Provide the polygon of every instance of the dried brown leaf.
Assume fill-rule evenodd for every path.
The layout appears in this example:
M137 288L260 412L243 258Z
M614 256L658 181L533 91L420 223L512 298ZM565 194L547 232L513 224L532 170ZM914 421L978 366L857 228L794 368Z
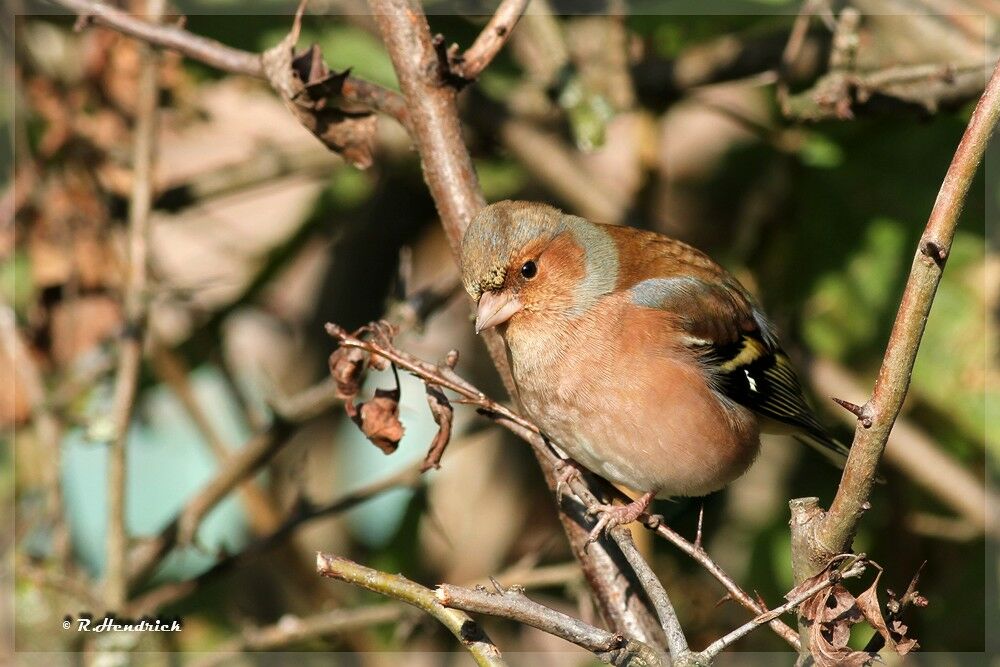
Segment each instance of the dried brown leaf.
M883 572L879 571L870 587L857 597L857 605L867 621L883 638L887 646L896 653L903 655L918 647L917 640L905 636L909 628L898 619L893 619L887 624L881 610L881 606L878 600L877 587Z
M399 403L400 391L396 389L388 390L376 389L374 398L355 407L350 399L345 403L346 412L358 426L367 438L387 455L395 452L405 430L399 419Z
M799 615L808 627L810 651L817 667L860 667L871 664L876 656L867 652L850 649L848 643L852 627L862 620L863 616L854 596L840 583L832 583L803 602L799 608ZM786 599L792 599L825 580L829 580L831 574L828 569L801 583L786 595Z
M349 74L349 70L337 73L330 70L324 62L320 48L315 44L297 54L294 48L299 36L303 6L301 4L290 32L280 43L262 54L263 69L268 80L297 119L331 150L343 156L350 164L362 169L371 165L373 160L374 138L377 120L374 114L365 109L351 108L341 96L343 86Z
M440 468L440 460L451 438L452 427L454 410L441 388L433 384L426 384L427 400L433 417L439 428L433 439L421 468L422 471Z
M361 381L366 365L366 355L364 351L356 348L340 347L330 355L328 363L331 375L336 384L338 398L345 399L353 398L359 392Z

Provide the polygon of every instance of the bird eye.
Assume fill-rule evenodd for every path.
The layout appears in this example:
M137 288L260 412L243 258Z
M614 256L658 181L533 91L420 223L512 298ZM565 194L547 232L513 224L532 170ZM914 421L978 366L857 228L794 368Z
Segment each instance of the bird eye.
M526 261L522 266L520 271L523 278L527 280L531 280L536 276L538 271L536 263L533 261Z

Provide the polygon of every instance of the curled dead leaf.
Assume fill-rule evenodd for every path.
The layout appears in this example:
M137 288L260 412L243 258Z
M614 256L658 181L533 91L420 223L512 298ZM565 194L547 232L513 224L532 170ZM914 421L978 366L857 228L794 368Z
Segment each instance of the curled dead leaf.
M330 70L324 62L321 49L315 44L297 54L294 49L299 37L304 5L300 5L290 32L280 43L262 53L262 63L266 78L298 120L331 150L341 155L353 166L363 169L372 165L375 132L377 120L374 114L364 108L350 108L341 95L349 70L337 73Z
M896 601L894 595L890 594L891 602L895 602L895 611L890 610L888 623L882 613L877 594L881 573L881 568L870 587L856 597L833 577L829 569L803 582L787 594L787 599L792 599L821 583L825 579L831 583L799 605L799 614L809 633L810 651L817 667L856 666L871 665L878 657L878 651L884 644L900 655L904 655L918 647L916 640L906 636L908 628L898 617L898 612L907 604L915 604L921 597L916 589L916 576L911 583L903 600ZM852 626L866 620L878 633L864 650L858 651L848 647Z
M786 595L787 600L793 599L825 580L829 581L830 585L821 589L802 603L799 608L799 616L808 629L810 652L817 667L860 667L871 664L875 659L876 655L862 651L857 651L848 647L851 628L864 617L856 604L854 596L839 582L831 581L831 573L828 569L802 582Z
M349 399L357 395L360 389L361 380L366 366L366 354L361 349L342 347L334 351L329 358L329 369L337 388L336 394L338 398Z
M374 398L357 406L349 399L345 404L345 408L349 417L356 423L367 438L387 455L395 452L405 430L399 419L399 402L400 393L399 389L386 390L382 389L376 389Z
M857 604L866 619L881 636L884 645L900 655L904 655L919 647L917 640L907 636L908 626L902 622L898 616L906 605L897 600L894 594L889 590L890 601L895 603L887 606L891 612L887 623L878 600L877 586L883 573L880 569L871 586L857 597ZM918 597L926 603L926 599L919 595L915 588L919 575L919 570L911 582L904 598L908 598L908 603L915 603Z
M452 427L454 410L447 397L439 386L432 384L426 384L427 399L433 418L439 428L433 439L420 470L424 472L432 468L436 469L440 468L440 460L451 438Z

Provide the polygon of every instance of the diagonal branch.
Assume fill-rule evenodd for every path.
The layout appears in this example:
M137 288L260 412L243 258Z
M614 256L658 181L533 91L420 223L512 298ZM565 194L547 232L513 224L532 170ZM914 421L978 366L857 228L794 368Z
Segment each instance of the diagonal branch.
M515 26L528 5L529 0L503 0L487 24L470 47L451 64L453 73L469 81L476 79L496 56L509 38Z
M814 584L799 592L785 603L771 610L765 612L712 643L697 655L704 663L710 663L715 657L729 646L759 627L796 608L817 593L843 579L859 576L865 571L865 562L859 561L844 571L831 571L829 578L822 578Z
M95 23L155 46L169 49L222 71L267 80L260 54L231 47L214 40L192 33L180 27L153 23L134 16L104 3L93 0L49 0L79 15L81 21ZM346 101L367 107L391 117L404 126L408 126L407 106L399 94L369 81L352 76L346 76L340 94Z
M662 584L638 551L629 528L625 526L617 526L610 532L612 537L635 572L655 609L662 625L673 664L683 663L690 652L684 633L672 604Z
M972 181L1000 115L1000 64L998 64L970 120L947 172L916 252L872 396L862 409L851 450L836 494L828 512L813 512L810 519L799 522L801 534L811 553L799 555L799 561L817 572L830 555L848 550L860 519L867 507L879 464L891 430L903 404L926 321L949 253L959 217ZM800 569L796 577L805 577L812 573Z
M395 575L368 568L350 560L329 554L317 553L316 568L322 576L337 579L401 601L423 610L436 618L467 648L478 665L485 666L505 664L497 648L481 628L463 612L445 607L439 602L433 591L400 575Z
M516 621L538 629L572 643L591 652L614 665L662 665L659 655L646 644L594 626L551 608L530 600L520 587L511 587L493 594L480 587L474 589L448 584L441 584L434 593L438 602L449 608L484 614Z

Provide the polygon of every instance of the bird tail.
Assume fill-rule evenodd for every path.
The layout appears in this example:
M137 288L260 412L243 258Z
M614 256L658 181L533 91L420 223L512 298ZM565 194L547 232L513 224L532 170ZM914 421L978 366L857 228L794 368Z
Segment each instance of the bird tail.
M793 434L795 438L813 448L835 465L839 469L843 470L850 452L850 448L831 436L823 430L815 429L797 431ZM883 484L887 481L880 475L876 476L876 482Z

